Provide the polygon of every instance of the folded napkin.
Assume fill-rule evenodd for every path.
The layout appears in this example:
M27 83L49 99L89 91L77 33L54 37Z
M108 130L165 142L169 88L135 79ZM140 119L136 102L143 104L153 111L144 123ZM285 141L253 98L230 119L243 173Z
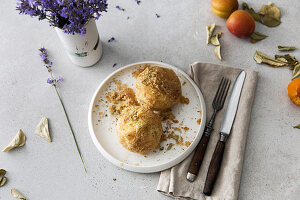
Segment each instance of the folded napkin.
M235 68L222 66L220 65L196 62L190 66L190 75L202 92L205 100L207 113L206 115L208 121L213 112L212 102L221 79L224 76L228 78L232 81L231 87L239 72L243 70L246 72L246 77L240 99L235 121L231 130L231 133L226 143L221 167L211 196L206 196L202 193L208 169L215 147L220 136L219 131L225 109L222 109L217 115L214 125L214 130L211 135L209 143L198 176L194 182L190 182L186 180L186 176L188 168L193 156L192 153L189 157L179 164L167 170L161 172L157 190L162 193L176 198L174 199L221 200L233 200L238 198L238 194L242 168L245 147L252 106L257 80L258 72L247 69ZM225 108L227 104L229 93L228 95L224 107Z

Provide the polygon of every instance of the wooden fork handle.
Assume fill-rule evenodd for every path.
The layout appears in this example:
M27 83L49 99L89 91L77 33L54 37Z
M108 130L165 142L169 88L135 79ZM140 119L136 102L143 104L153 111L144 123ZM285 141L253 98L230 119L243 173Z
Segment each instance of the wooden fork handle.
M197 176L198 173L204 157L208 142L209 142L209 136L208 136L204 134L203 135L197 147L189 167L188 172L193 174Z
M219 172L222 161L225 146L225 142L223 141L218 141L218 142L214 151L209 167L207 175L203 192L205 195L210 196L212 192L213 188Z

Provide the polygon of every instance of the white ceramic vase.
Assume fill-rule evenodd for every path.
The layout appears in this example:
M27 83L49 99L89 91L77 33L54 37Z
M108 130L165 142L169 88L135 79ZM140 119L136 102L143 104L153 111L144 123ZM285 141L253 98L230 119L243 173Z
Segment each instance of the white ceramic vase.
M75 64L82 67L88 67L93 65L99 61L102 55L102 47L101 42L95 21L94 19L90 19L88 23L85 25L86 29L86 33L83 37L78 34L68 34L64 33L62 29L55 27L55 29L71 61Z

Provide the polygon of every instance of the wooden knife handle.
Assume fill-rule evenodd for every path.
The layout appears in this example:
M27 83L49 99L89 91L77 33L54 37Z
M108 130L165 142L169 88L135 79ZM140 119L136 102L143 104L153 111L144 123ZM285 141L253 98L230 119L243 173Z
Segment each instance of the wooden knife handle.
M218 141L218 142L214 151L209 167L207 175L203 192L205 195L210 196L212 192L213 188L219 172L222 161L225 146L225 142L223 141Z
M196 150L193 157L189 167L188 172L193 173L191 174L197 175L198 173L203 160L207 146L209 140L209 136L203 135L199 143L196 148Z

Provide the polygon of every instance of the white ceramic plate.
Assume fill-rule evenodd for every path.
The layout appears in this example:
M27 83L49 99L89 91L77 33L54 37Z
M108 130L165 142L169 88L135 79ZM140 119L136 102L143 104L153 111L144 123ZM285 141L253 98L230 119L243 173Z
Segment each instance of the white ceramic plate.
M186 73L175 67L164 63L148 61L150 62L141 62L128 65L114 72L103 81L95 92L90 104L88 116L88 122L90 134L94 143L103 156L117 166L134 172L147 173L161 171L171 167L177 164L186 158L194 149L197 145L202 135L205 125L206 117L206 108L202 94L196 85ZM178 104L171 109L179 122L171 125L174 127L180 127L181 131L175 131L175 133L183 138L184 143L186 141L190 142L190 146L176 144L175 140L171 138L161 143L161 147L164 147L164 150L157 149L149 153L145 156L131 152L126 149L120 144L116 134L116 118L109 113L109 104L106 99L107 93L113 91L116 87L114 80L119 80L130 88L135 89L135 79L131 73L146 64L158 66L172 69L180 79L182 87L182 94L190 100L190 104ZM172 148L168 150L168 145L171 143L175 144ZM183 131L182 127L188 127L189 130ZM196 122L201 118L201 123ZM163 123L163 130L166 124Z

